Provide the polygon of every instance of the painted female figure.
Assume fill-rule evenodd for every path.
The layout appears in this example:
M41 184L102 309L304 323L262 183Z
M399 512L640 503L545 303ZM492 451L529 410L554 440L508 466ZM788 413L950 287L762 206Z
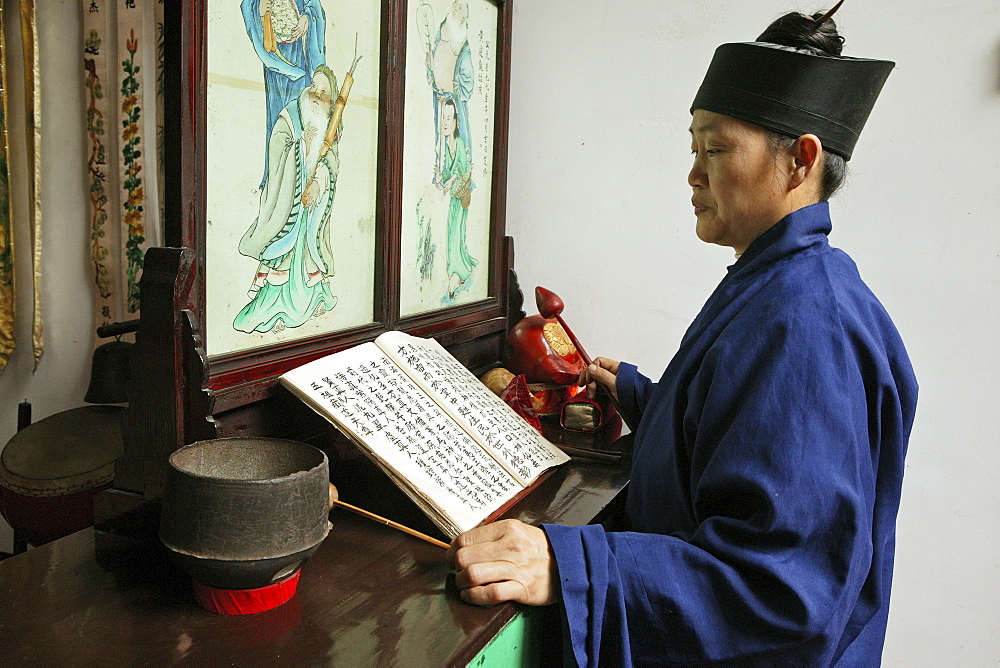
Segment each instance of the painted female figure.
M447 269L449 292L445 302L453 301L457 294L468 287L468 280L478 263L469 253L466 243L466 228L471 191L474 186L471 179L471 168L464 140L460 134L456 106L453 100L443 102L440 127L444 146L444 161L435 182L440 184L442 190L450 195L447 228Z

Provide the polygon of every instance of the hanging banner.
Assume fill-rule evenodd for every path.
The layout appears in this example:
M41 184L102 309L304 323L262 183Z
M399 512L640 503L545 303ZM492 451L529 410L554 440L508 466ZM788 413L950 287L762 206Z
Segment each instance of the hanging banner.
M124 3L111 0L83 0L84 70L87 94L88 178L90 185L90 233L98 318L102 324L136 318L139 311L139 285L146 247L163 243L160 227L162 204L159 185L162 181L162 103L163 7L160 0L134 0ZM147 83L146 72L156 78Z
M105 0L85 0L83 17L84 39L84 62L86 93L86 129L88 140L87 174L89 183L91 259L93 263L96 290L95 299L101 324L107 324L123 319L123 302L113 298L122 292L118 276L117 249L121 247L117 213L118 207L118 170L109 168L109 162L117 151L115 115L111 112L114 99L114 85L109 90L105 83L115 80L110 78L108 53L113 47L113 40L109 40L109 14L105 9Z
M157 229L154 235L152 229L147 230L149 238L157 240L155 246L162 242L162 228L165 204L163 195L164 173L164 158L163 151L164 129L164 110L163 75L165 60L164 21L164 7L163 0L154 1L155 55L155 61L156 83L155 87L151 87L153 94L156 113L155 120L156 154L157 168L156 172L157 180L156 195L155 200L157 204Z
M120 109L120 155L119 174L121 179L122 217L125 254L124 260L126 309L129 314L139 311L139 280L141 276L145 246L145 199L143 166L146 145L142 122L145 107L141 103L144 82L140 44L143 40L141 2L119 5L117 17L120 91L122 98Z
M15 347L15 316L14 261L12 227L12 218L10 208L9 185L7 121L7 96L6 58L7 52L4 34L3 8L0 3L0 372L4 369Z
M21 0L20 7L26 114L26 148L29 176L27 180L28 198L28 215L32 248L33 302L32 340L34 363L33 369L37 370L44 351L41 293L42 242L41 229L41 98L36 17L34 0Z

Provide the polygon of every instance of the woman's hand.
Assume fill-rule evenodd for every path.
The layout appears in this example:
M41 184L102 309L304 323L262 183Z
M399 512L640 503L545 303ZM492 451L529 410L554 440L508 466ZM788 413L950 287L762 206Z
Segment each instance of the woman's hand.
M291 38L293 41L301 38L308 32L309 26L309 20L307 14L300 14L297 26L296 27L291 34Z
M457 537L445 555L449 565L456 571L456 582L465 601L481 605L488 605L508 601L515 601L531 605L547 605L556 602L557 567L547 536L543 530L516 520L504 520L475 528Z
M598 384L605 386L617 402L618 398L616 383L616 378L619 368L620 362L602 357L598 357L581 372L577 384L581 386L587 386L587 396L591 399L596 399Z

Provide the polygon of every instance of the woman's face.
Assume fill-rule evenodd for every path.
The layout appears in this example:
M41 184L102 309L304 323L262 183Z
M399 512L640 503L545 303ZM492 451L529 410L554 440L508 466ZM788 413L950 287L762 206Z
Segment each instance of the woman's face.
M456 128L455 109L451 104L445 104L441 112L441 118L440 125L442 134L447 137L451 137L454 133Z
M688 177L693 193L692 202L697 220L696 231L702 241L732 247L738 253L742 253L752 241L791 211L787 201L789 186L788 170L780 167L789 158L786 153L773 154L764 128L727 116L699 109L694 111L691 128L694 162Z

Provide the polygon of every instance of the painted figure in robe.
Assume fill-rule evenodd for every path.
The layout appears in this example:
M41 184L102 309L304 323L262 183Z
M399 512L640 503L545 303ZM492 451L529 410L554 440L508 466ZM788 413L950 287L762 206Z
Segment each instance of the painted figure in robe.
M441 116L445 102L449 100L454 102L459 130L468 163L473 159L468 107L475 83L471 49L468 40L468 25L469 11L467 2L456 0L438 27L436 35L428 37L425 43L427 78L433 92L435 128L438 139L435 152L436 169L435 178L442 172L445 158L444 136L441 130ZM418 15L424 16L426 21L434 21L430 5L423 4L418 10Z
M266 105L265 141L269 141L272 129L285 106L300 95L311 83L311 75L319 65L326 65L326 48L325 44L326 16L320 0L242 0L241 10L248 35L263 65ZM264 188L269 172L269 154L265 154L264 172L260 187Z
M339 142L343 129L342 123L332 132L333 99L338 89L336 76L327 66L319 65L312 78L312 84L282 110L272 130L268 147L269 173L260 198L259 215L239 242L239 252L260 262L248 293L251 300L236 317L233 327L243 332L281 330L287 327L298 327L312 317L321 315L335 306L338 300L330 291L330 279L334 273L334 258L331 240L330 220L339 169Z
M461 135L455 102L449 98L443 104L440 117L441 136L444 154L443 167L436 175L435 181L448 196L449 203L447 221L447 273L449 280L449 293L445 301L450 302L461 291L467 288L471 273L478 263L469 253L466 242L466 228L472 187L471 168L464 140Z

